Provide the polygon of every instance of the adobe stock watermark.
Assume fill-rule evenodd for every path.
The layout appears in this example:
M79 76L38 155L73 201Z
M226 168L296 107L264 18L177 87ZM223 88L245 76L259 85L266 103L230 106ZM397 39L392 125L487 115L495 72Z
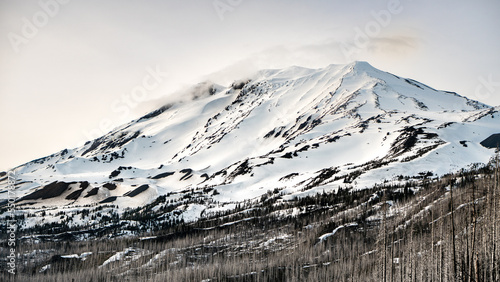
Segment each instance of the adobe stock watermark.
M221 21L225 20L224 19L224 15L228 12L232 12L240 5L241 5L244 0L214 0L212 4L213 4L214 9L218 16Z
M474 97L471 97L472 99L477 100L482 100L490 98L496 91L500 90L500 78L496 80L493 79L493 76L494 75L490 74L486 77L480 76L478 78L478 82L479 82L476 87L474 93Z
M339 47L344 56L348 61L352 61L352 56L357 53L358 53L367 48L371 40L379 36L383 28L388 27L393 19L393 16L399 14L404 10L400 0L389 0L387 3L386 9L379 10L378 12L373 10L370 13L373 19L365 24L363 28L359 27L360 26L354 28L353 44L349 44L345 42L341 42Z
M41 9L33 14L30 20L24 16L21 20L23 23L19 34L12 32L8 32L8 39L15 53L19 53L21 45L26 44L37 35L40 29L44 27L49 23L50 19L55 17L60 11L61 5L67 4L71 0L40 0L38 3Z
M8 179L7 187L8 199L6 216L7 236L7 248L8 252L7 259L7 272L14 275L16 272L17 260L16 243L16 239L17 223L15 217L16 204L15 203L17 199L16 195L15 186L16 177L14 171L9 171L7 174L7 181Z
M132 88L130 92L123 94L120 98L113 101L110 107L114 115L112 116L118 116L119 119L126 119L130 114L132 109L136 108L140 103L146 100L150 93L157 89L164 81L168 77L168 73L161 71L159 66L157 64L155 68L149 67L146 68L146 73L142 79L140 84ZM100 137L120 124L115 124L111 118L104 118L99 123L98 128L88 131L83 130L83 134L87 140L92 140Z

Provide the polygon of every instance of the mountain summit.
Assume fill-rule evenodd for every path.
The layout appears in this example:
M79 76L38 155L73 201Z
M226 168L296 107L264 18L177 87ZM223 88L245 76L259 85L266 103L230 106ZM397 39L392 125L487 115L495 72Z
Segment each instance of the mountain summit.
M296 67L260 71L227 87L211 84L192 87L192 100L164 106L77 148L60 152L16 167L18 205L23 212L32 213L47 209L65 210L66 216L76 209L86 207L108 207L100 213L124 212L128 208L147 208L151 212L163 213L165 220L193 221L205 214L233 208L242 201L257 201L270 195L278 195L283 200L324 192L335 191L340 188L361 189L382 182L400 182L406 179L431 174L440 175L461 169L471 164L488 162L494 150L482 146L481 142L500 131L498 110L454 93L436 90L422 83L381 71L363 61L345 65L332 65L319 69ZM98 222L99 218L81 215L67 224L74 226ZM24 221L23 229L42 223L40 218L32 217ZM51 212L44 223L60 221L57 212ZM4 192L8 182L6 178L0 180L0 186ZM2 193L3 204L7 202L7 193Z

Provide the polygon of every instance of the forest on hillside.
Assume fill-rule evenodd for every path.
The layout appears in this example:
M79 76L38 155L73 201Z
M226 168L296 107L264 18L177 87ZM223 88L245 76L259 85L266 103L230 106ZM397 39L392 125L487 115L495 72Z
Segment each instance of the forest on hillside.
M233 210L210 215L196 222L187 223L179 222L172 226L163 226L160 230L115 237L111 234L95 240L66 240L62 237L19 235L17 272L15 276L4 271L0 276L2 281L249 281L494 281L500 280L499 251L499 211L500 207L499 160L498 155L487 164L476 165L453 174L437 177L431 172L424 172L415 178L400 176L399 181L376 185L370 189L352 190L347 186L334 193L322 193L285 202L278 191L270 191L260 199L259 203L242 202ZM5 264L7 248L2 247L2 263ZM144 213L143 225L152 225Z

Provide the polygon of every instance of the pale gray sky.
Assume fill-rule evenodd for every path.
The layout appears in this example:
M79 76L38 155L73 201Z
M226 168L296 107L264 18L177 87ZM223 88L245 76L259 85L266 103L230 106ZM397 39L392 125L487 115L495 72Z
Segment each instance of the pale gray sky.
M168 97L174 90L208 79L223 85L261 68L277 68L289 66L321 67L331 64L342 64L357 60L367 61L377 68L405 77L410 77L438 89L453 91L491 105L500 105L500 16L500 1L436 1L386 0L382 1L272 0L187 0L155 1L40 0L36 1L0 0L0 90L0 113L2 136L0 140L0 171L66 148L72 148L112 127L138 117L153 106L145 100Z

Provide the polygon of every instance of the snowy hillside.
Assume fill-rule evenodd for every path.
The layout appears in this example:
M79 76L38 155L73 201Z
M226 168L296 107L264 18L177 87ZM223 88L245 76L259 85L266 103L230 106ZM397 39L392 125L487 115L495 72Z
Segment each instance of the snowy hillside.
M47 216L26 218L23 227L63 221L70 226L88 225L100 221L99 217L77 213L83 209L99 209L101 216L143 209L161 214L163 220L175 223L175 220L193 221L204 215L234 207L242 201L258 201L264 197L278 196L285 200L325 191L335 191L340 188L363 189L384 181L403 182L404 176L418 177L429 173L440 175L461 169L471 164L487 162L495 150L479 144L492 135L500 132L499 110L454 93L439 91L416 81L399 77L376 69L363 61L347 65L333 65L320 69L294 67L278 70L263 70L228 87L203 83L192 88L194 100L165 106L139 119L124 125L78 148L70 149L27 163L16 168L19 213L40 214L43 210ZM7 180L5 176L0 182L0 200L5 205L7 198Z

